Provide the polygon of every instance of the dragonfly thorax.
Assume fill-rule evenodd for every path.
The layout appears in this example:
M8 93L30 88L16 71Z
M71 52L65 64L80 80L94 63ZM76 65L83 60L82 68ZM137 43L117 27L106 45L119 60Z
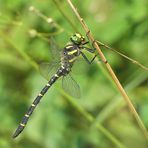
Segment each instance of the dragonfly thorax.
M70 69L77 58L80 54L80 50L79 46L72 43L70 43L66 45L61 54L61 64L65 66L66 67L70 67Z

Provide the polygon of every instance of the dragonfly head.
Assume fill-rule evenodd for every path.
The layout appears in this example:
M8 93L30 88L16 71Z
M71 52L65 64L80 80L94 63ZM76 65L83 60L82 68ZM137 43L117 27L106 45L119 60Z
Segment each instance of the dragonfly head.
M85 40L84 36L80 35L82 34L76 33L74 34L70 37L70 40L75 44L80 45L84 43L85 41Z

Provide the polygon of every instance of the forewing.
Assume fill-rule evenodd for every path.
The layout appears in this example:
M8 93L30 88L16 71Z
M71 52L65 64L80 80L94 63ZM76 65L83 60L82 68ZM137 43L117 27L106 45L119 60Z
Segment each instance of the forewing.
M52 58L56 61L60 59L60 53L61 51L59 47L53 37L50 37L49 39L49 43L50 51L52 55Z
M41 63L39 66L39 70L41 74L45 79L49 80L57 71L60 65L60 63L58 62L54 62L50 63L46 62L47 63Z
M89 69L90 65L85 62L87 61L84 61L84 59L80 57L74 62L72 69L72 73L77 75L81 75L82 74L87 73L87 72Z
M76 98L80 98L80 88L76 81L72 78L70 74L69 74L65 76L63 76L62 82L62 86L65 91L70 95Z

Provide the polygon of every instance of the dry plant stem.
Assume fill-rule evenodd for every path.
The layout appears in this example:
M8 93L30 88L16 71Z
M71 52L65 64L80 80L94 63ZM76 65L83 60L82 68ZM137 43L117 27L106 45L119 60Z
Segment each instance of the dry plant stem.
M111 49L109 50L113 51L126 59L127 59L132 62L132 63L137 65L143 69L147 71L148 71L148 67L147 67L135 60L127 56L120 52L119 52L116 50L112 48L107 45L104 44L99 41L96 42L100 45L102 45L108 49Z
M127 103L136 120L137 120L137 122L139 125L142 131L148 140L148 135L147 130L144 125L138 114L129 98L119 81L116 76L111 67L107 61L105 57L102 52L97 43L92 35L92 34L82 18L81 17L72 3L71 0L67 0L68 3L77 17L85 31L88 35L89 40L93 43L94 43L94 46L97 50L99 54L102 61L104 62L107 69L116 85L118 89Z

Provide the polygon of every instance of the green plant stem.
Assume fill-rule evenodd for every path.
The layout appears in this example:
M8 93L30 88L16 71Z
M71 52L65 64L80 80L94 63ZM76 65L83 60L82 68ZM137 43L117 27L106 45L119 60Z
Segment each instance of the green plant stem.
M26 53L15 46L13 42L9 39L8 40L8 36L7 38L2 32L0 32L0 36L7 42L7 44L11 46L23 59L28 62L31 66L37 70L38 70L38 66L37 63L32 60Z
M116 95L114 100L112 100L108 105L107 104L105 108L102 108L104 109L100 112L99 113L96 118L95 123L94 121L93 125L99 123L103 123L108 117L109 119L109 116L113 114L113 110L121 105L123 101L120 97L119 99L119 95ZM134 79L131 83L126 86L125 87L126 91L128 88L128 90L132 90L135 86L136 85L138 85L142 82L147 79L147 74L143 73L141 75L137 75L139 76L135 78L137 79Z
M76 32L78 32L77 28L68 16L64 11L62 6L61 8L61 2L60 4L58 0L53 0L54 3L57 8L63 16L69 23L75 31Z
M71 97L63 91L61 89L62 95L63 93L66 98L68 102L70 102L71 105L84 116L87 121L91 124L93 124L93 123L95 120L95 118L89 113L79 104L75 101L77 100L72 99L72 97ZM96 126L95 127L101 132L111 141L118 147L120 148L124 148L125 146L113 135L100 124L98 123L94 125Z

